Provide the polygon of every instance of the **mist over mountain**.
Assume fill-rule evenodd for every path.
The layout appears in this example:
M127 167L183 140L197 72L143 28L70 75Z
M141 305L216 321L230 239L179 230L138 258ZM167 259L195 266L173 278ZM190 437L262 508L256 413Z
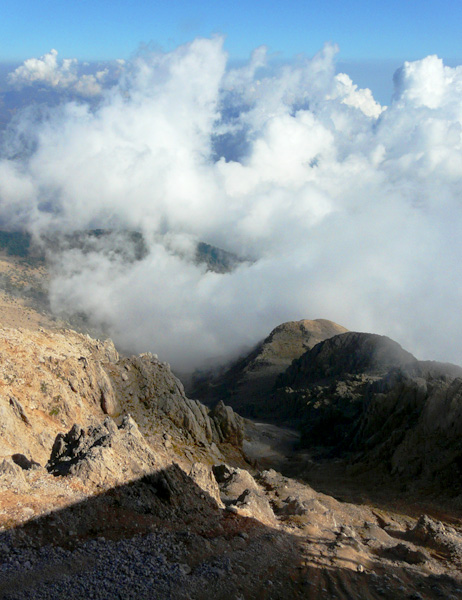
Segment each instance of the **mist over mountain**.
M115 253L111 247L86 250L61 246L51 255L50 302L55 312L83 312L94 325L103 325L119 346L132 351L152 349L184 372L204 365L213 357L228 359L251 347L279 323L314 315L327 316L353 330L371 330L391 336L419 357L461 362L460 276L461 253L460 184L462 169L461 67L450 68L434 55L402 65L394 77L394 96L388 108L379 105L368 89L360 89L347 74L335 74L336 47L328 44L315 56L268 70L265 48L257 48L245 66L228 69L222 38L197 39L168 53L143 51L121 67L109 84L104 73L82 73L76 63L61 61L55 51L15 68L9 80L19 89L59 91L94 88L95 93L45 108L42 104L17 112L2 134L0 169L0 223L10 230L27 229L35 239L93 229L140 232L146 244L146 255L133 263L124 259L122 235ZM227 272L215 272L194 257L199 242L246 259Z

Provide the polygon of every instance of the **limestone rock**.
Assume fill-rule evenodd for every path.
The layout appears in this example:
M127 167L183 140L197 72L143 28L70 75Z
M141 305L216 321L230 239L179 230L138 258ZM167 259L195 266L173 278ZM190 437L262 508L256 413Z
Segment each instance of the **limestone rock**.
M161 362L154 355L147 353L139 356L134 356L120 361L117 372L113 371L113 379L117 387L120 400L126 411L132 414L144 433L148 434L156 429L159 423L165 423L167 427L174 427L177 435L183 437L187 441L207 447L213 444L229 443L239 447L243 444L244 421L231 408L220 404L213 412L198 401L186 397L182 383L173 375L168 364Z
M241 495L236 500L235 505L237 508L237 514L250 517L268 525L276 526L277 520L267 498L260 492L253 489L245 489Z
M29 489L29 485L21 468L10 458L5 458L0 464L0 489L5 490L27 491Z
M227 406L221 401L213 408L210 415L219 437L218 442L228 442L238 447L242 446L244 435L244 423L242 417L235 413L231 407Z
M31 424L21 404L14 396L10 396L9 399L9 403L12 409L16 416L22 420L25 424L30 425L32 425Z
M414 487L429 481L454 495L462 493L461 461L462 407L462 369L456 366L426 361L419 361L389 338L372 334L346 333L322 342L296 360L278 380L279 387L268 401L267 407L283 418L297 420L301 430L301 442L304 447L322 446L337 454L349 452L357 465L393 476Z
M215 465L213 468L213 472L220 488L220 494L223 501L226 505L237 500L245 490L250 490L259 491L259 486L249 472L242 469L229 467L228 465Z
M400 543L396 545L388 548L384 550L383 555L392 560L396 560L405 562L409 564L418 564L425 563L429 558L428 554L421 550L417 550L404 543Z
M58 435L53 446L50 459L46 466L47 470L55 475L65 476L70 475L77 476L87 483L91 483L103 487L117 483L126 482L151 472L159 466L154 454L131 417L125 416L119 428L109 417L100 425L93 427L83 428L75 424L68 433Z
M220 508L225 507L220 497L220 490L216 479L210 467L202 463L194 463L191 467L189 474L189 476L200 488L214 500Z
M417 544L420 544L451 556L452 560L462 566L462 534L451 527L445 525L439 521L433 519L426 515L422 515L417 522L414 528L407 532L407 539Z
M111 341L102 342L69 330L57 332L40 329L36 331L0 328L0 383L2 391L0 398L0 442L6 454L24 454L44 463L48 459L53 441L59 431L71 427L76 421L86 425L94 418L100 419L104 414L117 415L120 411L107 370L119 357Z
M347 331L344 327L324 319L286 322L277 327L247 355L239 359L222 373L217 375L212 373L197 374L189 392L190 397L198 398L210 406L214 406L218 400L222 400L244 416L255 416L265 414L265 406L266 400L279 374L283 373L293 361L321 341Z
M228 509L242 516L251 517L270 525L276 526L276 518L263 489L258 484L250 473L245 470L231 467L225 464L215 465L212 470L219 487L221 499Z

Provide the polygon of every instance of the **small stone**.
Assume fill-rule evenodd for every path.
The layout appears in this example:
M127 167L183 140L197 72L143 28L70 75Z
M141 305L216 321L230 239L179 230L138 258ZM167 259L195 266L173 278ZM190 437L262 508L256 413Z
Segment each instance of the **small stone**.
M183 575L186 575L190 574L192 570L190 566L186 564L180 564L179 566L180 570Z

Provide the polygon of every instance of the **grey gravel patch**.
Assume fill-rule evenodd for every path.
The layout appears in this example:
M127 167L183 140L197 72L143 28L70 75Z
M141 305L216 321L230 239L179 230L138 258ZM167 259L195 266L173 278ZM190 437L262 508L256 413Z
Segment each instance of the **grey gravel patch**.
M88 598L96 600L119 599L166 599L179 597L172 591L188 584L189 574L183 563L168 560L167 556L184 556L184 550L172 534L164 533L153 533L115 542L108 540L93 540L82 544L73 551L53 546L47 546L37 549L29 547L15 548L11 536L5 536L1 543L0 586L0 597L4 600L43 600ZM216 573L203 569L199 576L214 578Z

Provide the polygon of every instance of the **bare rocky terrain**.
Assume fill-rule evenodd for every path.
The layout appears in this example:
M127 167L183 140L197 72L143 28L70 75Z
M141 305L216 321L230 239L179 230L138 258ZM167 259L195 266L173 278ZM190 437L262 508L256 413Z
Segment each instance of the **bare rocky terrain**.
M278 376L290 366L293 360L297 359L321 341L336 335L347 332L345 328L327 319L305 320L284 323L275 328L271 333L246 355L238 359L225 369L218 373L214 372L196 373L188 392L194 397L200 398L204 403L213 405L220 398L246 417L268 416L265 406Z
M208 406L189 398L168 365L155 355L121 356L110 340L98 340L65 327L25 295L15 293L21 282L15 279L15 288L4 289L0 339L0 599L116 598L229 599L397 599L462 598L462 535L459 463L460 417L459 368L420 361L379 336L345 333L325 320L283 325L247 364L260 365L268 407L283 419L300 425L299 431L272 423L243 420L219 395ZM11 276L34 267L4 255ZM266 407L260 395L259 410Z

